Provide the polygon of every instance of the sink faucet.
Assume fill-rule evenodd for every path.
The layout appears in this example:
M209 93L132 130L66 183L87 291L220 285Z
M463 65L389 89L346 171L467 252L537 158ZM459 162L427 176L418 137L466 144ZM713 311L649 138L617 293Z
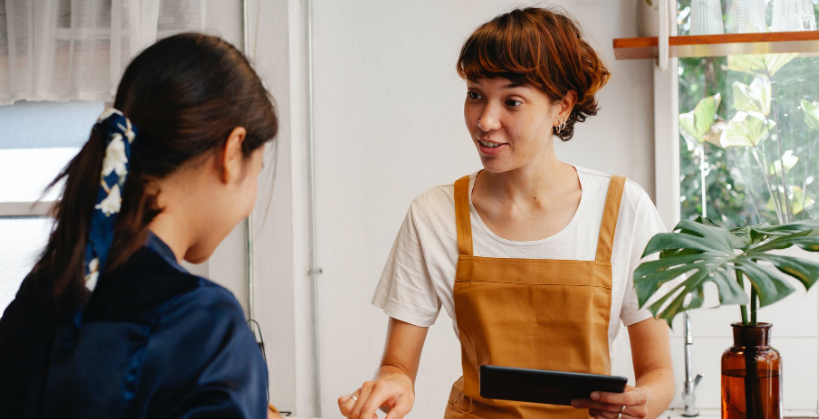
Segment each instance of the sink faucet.
M699 414L695 407L696 397L695 390L703 377L703 373L701 371L693 378L691 354L691 346L693 346L693 334L691 330L691 319L688 311L686 311L683 318L685 339L684 344L685 372L685 378L684 387L682 395L685 410L682 416L687 417L697 417Z

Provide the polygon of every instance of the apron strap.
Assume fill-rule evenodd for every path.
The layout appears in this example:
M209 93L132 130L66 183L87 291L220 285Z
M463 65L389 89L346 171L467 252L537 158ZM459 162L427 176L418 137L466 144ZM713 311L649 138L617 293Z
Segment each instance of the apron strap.
M602 219L597 247L596 262L610 262L612 253L613 241L619 214L621 200L625 182L625 178L621 176L611 176Z
M460 256L473 256L473 249L470 212L469 197L469 186L470 176L468 175L461 178L455 182L454 187L455 210L457 230L458 248Z

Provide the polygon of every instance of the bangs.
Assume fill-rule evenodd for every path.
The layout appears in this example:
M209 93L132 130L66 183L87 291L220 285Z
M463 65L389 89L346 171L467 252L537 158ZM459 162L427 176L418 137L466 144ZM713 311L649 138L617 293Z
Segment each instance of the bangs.
M476 81L481 78L503 77L517 84L528 85L541 91L554 101L562 100L570 92L576 93L576 101L567 119L562 122L566 126L554 134L565 142L573 137L575 123L584 121L590 116L596 115L599 109L595 95L608 81L610 73L594 49L583 38L580 25L568 13L542 8L516 9L495 18L477 28L462 46L457 64L457 72L462 79Z
M475 81L479 78L504 77L516 83L532 85L547 93L560 94L549 87L553 81L548 69L547 56L543 52L546 48L543 42L548 42L538 29L536 23L510 12L480 26L463 45L457 64L457 72L462 79Z

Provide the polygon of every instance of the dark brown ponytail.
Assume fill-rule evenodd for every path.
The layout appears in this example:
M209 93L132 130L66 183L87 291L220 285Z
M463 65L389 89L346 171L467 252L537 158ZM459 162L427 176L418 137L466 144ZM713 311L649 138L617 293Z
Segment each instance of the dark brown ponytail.
M166 37L139 54L128 66L119 85L114 106L132 121L139 133L132 146L129 175L123 188L122 205L116 224L114 239L104 274L121 265L145 243L148 225L162 210L156 206L156 194L148 192L150 182L166 177L186 163L222 148L230 132L237 127L244 127L247 133L241 149L246 157L276 136L278 124L272 99L245 56L230 44L216 37L193 33ZM96 127L81 151L52 183L49 188L66 179L62 197L53 211L56 221L47 245L34 270L38 278L50 282L56 304L61 313L67 314L79 307L85 297L84 256L107 141Z

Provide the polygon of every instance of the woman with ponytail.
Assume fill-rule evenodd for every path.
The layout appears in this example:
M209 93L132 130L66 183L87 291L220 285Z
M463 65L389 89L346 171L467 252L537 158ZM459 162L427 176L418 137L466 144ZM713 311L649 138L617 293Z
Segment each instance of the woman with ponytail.
M214 37L193 33L164 38L137 56L123 74L112 109L105 110L93 128L89 140L51 186L64 179L64 191L54 210L56 221L45 250L0 320L0 416L7 418L265 418L267 409L267 373L262 354L245 322L241 307L229 291L203 278L190 274L179 264L183 259L195 263L206 261L225 236L253 210L264 147L277 134L277 120L272 99L246 58L228 43Z

